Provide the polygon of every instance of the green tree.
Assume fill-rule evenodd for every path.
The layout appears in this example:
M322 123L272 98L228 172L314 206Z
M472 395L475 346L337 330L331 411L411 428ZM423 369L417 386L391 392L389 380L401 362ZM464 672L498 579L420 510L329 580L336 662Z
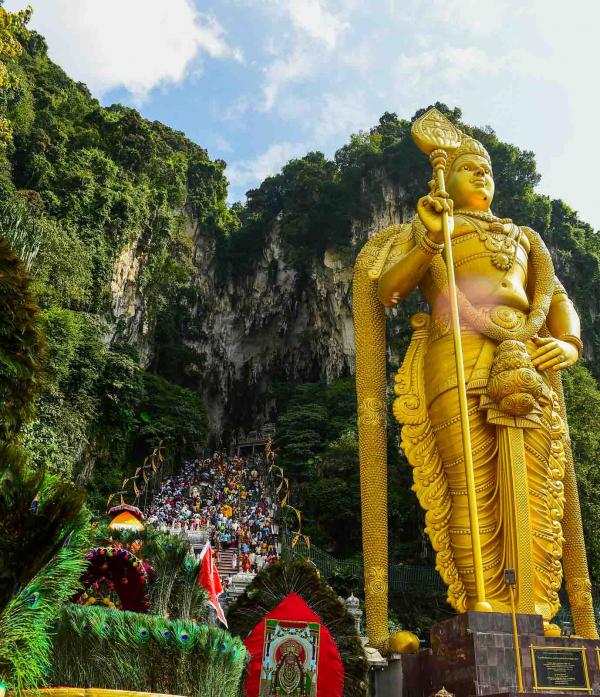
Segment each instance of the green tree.
M162 437L168 441L175 458L204 447L207 432L205 411L195 394L147 374L124 326L114 324L115 270L136 255L144 260L135 288L124 288L134 302L140 302L149 345L156 344L156 358L150 367L179 383L197 355L183 349L183 322L190 318L192 257L184 212L193 210L201 221L214 220L217 235L236 218L226 207L225 163L209 159L207 152L167 126L143 119L137 111L123 106L102 107L83 84L75 82L49 60L44 38L25 28L26 14L10 15L0 8L0 32L12 27L13 44L2 38L10 71L10 87L0 84L0 103L13 127L12 143L0 150L0 232L30 266L34 294L41 308L47 336L47 369L36 405L38 417L26 427L24 442L35 466L77 479L102 492L139 463ZM187 440L185 448L174 434L178 428ZM158 322L163 330L154 335ZM140 419L143 412L151 421Z

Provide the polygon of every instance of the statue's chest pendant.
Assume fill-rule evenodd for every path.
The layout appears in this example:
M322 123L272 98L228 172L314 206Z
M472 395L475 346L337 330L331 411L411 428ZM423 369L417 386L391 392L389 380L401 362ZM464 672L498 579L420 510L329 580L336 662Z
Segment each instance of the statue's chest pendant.
M507 233L503 224L498 222L492 222L487 230L481 226L476 224L476 228L479 239L484 245L487 250L491 252L491 262L494 267L502 271L508 271L514 266L518 245L518 239L520 235L520 231L518 227L513 224L510 231Z

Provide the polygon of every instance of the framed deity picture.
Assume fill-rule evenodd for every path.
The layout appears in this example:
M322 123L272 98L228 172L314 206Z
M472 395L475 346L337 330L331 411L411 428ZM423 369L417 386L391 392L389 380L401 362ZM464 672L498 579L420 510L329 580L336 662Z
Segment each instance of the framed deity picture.
M317 690L320 626L318 622L295 621L268 619L265 624L265 629L259 693L259 697L316 697Z

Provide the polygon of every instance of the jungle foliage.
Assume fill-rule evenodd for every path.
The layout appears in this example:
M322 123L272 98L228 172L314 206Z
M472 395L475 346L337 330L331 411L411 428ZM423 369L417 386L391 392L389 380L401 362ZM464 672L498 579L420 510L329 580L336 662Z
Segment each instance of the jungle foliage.
M49 669L51 656L50 626L61 606L77 590L81 573L85 564L84 555L89 539L89 516L83 507L84 494L70 482L31 466L22 440L22 430L34 414L33 403L41 389L45 358L41 313L35 301L26 267L35 255L35 248L19 220L8 220L0 215L0 424L0 686L8 688L18 695L41 684ZM12 129L6 112L19 86L12 70L22 50L17 38L24 36L29 11L13 14L7 13L0 4L0 153L11 145Z
M279 412L276 434L276 445L279 449L278 464L282 466L290 481L291 503L303 512L303 532L311 537L312 542L335 556L347 558L361 554L361 530L358 444L356 426L356 398L353 378L344 378L327 385L323 383L307 383L295 385L277 385L274 390ZM397 447L397 440L391 430L388 446L389 504L388 520L390 537L393 542L390 561L423 564L422 521L417 502L411 490L410 469Z
M104 109L82 84L73 82L48 57L44 38L25 29L26 15L12 34L17 47L11 55L9 80L0 91L0 105L8 128L0 153L0 234L29 266L33 295L41 310L36 323L44 329L47 345L44 370L37 378L36 420L25 428L25 444L34 465L83 482L93 494L91 502L98 509L109 492L163 439L171 461L179 461L204 447L207 433L206 411L198 396L185 388L171 369L166 379L143 368L154 369L142 352L147 351L159 318L168 324L171 314L182 315L176 299L191 277L192 247L184 229L184 207L191 209L200 224L210 219L214 225L222 225L230 216L225 203L224 162L210 160L206 152L163 124L146 122L136 111L119 105ZM133 346L123 327L114 322L116 270L120 259L126 267L130 250L142 251L144 262L136 289L121 287L120 292L142 296L145 345ZM3 359L5 373L16 368ZM166 356L160 364L170 367Z

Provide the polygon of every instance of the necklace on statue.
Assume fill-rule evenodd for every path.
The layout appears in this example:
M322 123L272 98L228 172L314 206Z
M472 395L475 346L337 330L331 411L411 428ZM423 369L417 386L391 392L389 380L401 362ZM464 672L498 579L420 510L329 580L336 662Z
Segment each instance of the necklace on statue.
M491 257L491 262L498 270L507 271L513 267L516 256L517 248L520 237L520 229L508 218L499 218L486 211L472 211L456 210L454 214L472 219L478 235L488 251L492 252ZM489 231L479 224L480 220L489 223ZM504 224L511 224L511 229L507 233L505 229Z
M489 211L477 211L458 209L453 212L453 215L461 215L465 217L475 218L476 219L491 223L495 223L508 224L512 223L512 219L508 218L499 218Z

